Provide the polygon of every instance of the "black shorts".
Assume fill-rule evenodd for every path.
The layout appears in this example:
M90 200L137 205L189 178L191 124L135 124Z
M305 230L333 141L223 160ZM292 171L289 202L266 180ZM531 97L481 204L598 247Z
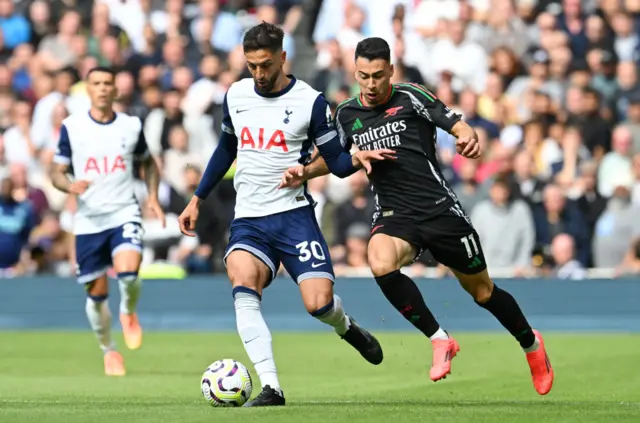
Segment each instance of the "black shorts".
M442 214L420 222L406 218L392 216L379 218L374 224L372 230L372 235L380 233L405 240L416 247L418 251L416 259L426 250L429 250L436 261L462 274L476 274L486 270L486 264L479 237L470 220L460 207L454 206Z

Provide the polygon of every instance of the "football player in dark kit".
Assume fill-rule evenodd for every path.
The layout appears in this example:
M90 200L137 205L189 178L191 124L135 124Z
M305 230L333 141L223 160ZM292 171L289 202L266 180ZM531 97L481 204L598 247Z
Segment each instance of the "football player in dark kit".
M441 172L436 156L436 126L446 130L457 138L456 151L467 158L476 159L480 154L479 142L474 130L423 86L412 84L391 84L390 80L394 72L388 44L382 38L367 38L359 43L355 52L356 78L360 86L360 95L341 103L336 110L335 122L346 150L354 144L361 150L392 149L395 155L366 168L376 200L376 211L373 217L371 238L368 247L369 265L381 290L390 303L413 325L432 340L433 356L430 378L435 381L445 378L451 371L451 361L460 349L458 343L443 330L426 305L420 291L412 279L400 272L402 267L411 263L425 250L429 250L437 261L450 268L461 284L479 306L489 311L518 341L526 354L536 392L543 395L550 391L554 376L541 335L530 326L514 298L494 284L488 273L478 235ZM309 179L330 173L322 159L318 158L309 164L289 169L283 176L281 187L298 186Z

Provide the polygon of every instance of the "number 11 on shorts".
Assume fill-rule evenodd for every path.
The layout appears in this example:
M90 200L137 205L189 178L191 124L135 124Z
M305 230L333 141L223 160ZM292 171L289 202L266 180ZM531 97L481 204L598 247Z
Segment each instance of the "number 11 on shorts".
M461 238L461 243L464 244L466 250L469 258L471 258L479 254L479 250L476 242L474 238L474 234L473 233Z

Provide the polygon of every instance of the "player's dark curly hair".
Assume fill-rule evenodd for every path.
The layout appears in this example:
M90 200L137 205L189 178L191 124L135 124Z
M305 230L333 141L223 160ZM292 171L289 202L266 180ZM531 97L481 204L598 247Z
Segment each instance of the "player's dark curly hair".
M105 73L109 74L114 78L115 78L116 72L113 68L105 66L98 66L89 70L89 71L86 76L87 81L89 77L89 76L94 73L98 72L99 73Z
M378 37L371 37L363 40L358 43L355 52L355 57L356 61L360 57L370 60L370 61L380 59L390 62L391 56L389 44L383 39Z
M284 31L277 26L263 21L262 23L249 29L245 34L243 40L243 48L245 53L258 50L265 49L275 53L275 52L283 50L283 45Z

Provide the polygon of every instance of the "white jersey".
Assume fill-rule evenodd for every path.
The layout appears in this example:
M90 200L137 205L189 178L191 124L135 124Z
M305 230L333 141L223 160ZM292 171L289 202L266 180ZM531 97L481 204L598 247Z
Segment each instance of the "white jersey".
M144 159L150 154L145 140L140 119L123 113L116 113L114 120L108 123L99 123L86 112L71 115L63 121L58 147L54 160L57 163L70 165L76 180L88 180L90 184L86 192L78 197L78 204L74 219L74 233L79 235L98 233L130 222L141 223L141 211L134 194L134 177L133 170L134 160Z
M337 136L333 124L329 105L321 94L304 82L293 78L290 84L281 92L272 94L260 94L256 92L253 79L248 78L234 83L228 91L224 105L223 131L237 136L237 159L234 185L237 192L235 214L235 218L256 217L270 215L314 204L313 200L306 190L306 186L295 188L278 189L282 175L288 168L305 163L310 159L314 149L314 143L320 145L327 142Z

